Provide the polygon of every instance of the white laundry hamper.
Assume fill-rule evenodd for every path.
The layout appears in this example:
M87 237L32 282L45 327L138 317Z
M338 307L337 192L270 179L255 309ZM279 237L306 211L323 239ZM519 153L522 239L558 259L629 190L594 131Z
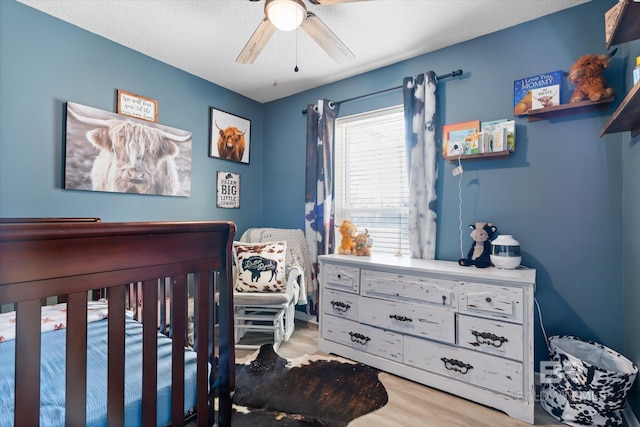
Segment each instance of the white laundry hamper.
M554 336L549 339L549 349L552 361L557 364L552 376L544 381L540 394L540 402L543 409L560 422L574 426L622 426L622 415L625 406L627 394L635 379L638 369L633 363L620 354L600 344L570 336Z

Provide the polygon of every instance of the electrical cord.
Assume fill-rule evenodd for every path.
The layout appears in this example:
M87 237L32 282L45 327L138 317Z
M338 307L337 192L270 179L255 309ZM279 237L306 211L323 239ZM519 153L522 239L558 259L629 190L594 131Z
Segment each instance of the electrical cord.
M545 339L545 343L547 346L549 353L551 353L551 351L546 331L544 327L541 311L539 304L536 298L534 296L534 302L537 309L538 314L540 323L540 326L543 333Z
M461 158L462 154L458 154L458 166L459 176L458 185L459 191L458 195L459 201L459 213L458 217L459 221L459 232L460 254L460 258L464 258L463 242L463 238L462 211L462 205L463 201L462 196L462 171Z

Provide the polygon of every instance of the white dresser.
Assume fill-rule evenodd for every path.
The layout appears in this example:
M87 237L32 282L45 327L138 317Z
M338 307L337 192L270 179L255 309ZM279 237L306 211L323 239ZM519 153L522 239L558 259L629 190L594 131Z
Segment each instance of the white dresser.
M456 262L415 260L405 257L378 256L320 255L321 305L319 351L336 354L503 411L515 418L533 424L535 399L534 376L533 329L535 269L502 270L494 268L461 267Z

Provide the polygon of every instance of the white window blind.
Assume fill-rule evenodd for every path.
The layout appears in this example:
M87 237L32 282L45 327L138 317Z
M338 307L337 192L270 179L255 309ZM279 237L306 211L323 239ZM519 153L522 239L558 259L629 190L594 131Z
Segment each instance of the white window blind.
M401 106L337 119L336 123L335 172L335 196L336 226L345 219L349 219L357 226L359 231L368 230L373 242L372 252L395 254L400 251L404 254L408 254L408 184L404 128L403 108ZM340 242L339 230L337 230L336 245Z

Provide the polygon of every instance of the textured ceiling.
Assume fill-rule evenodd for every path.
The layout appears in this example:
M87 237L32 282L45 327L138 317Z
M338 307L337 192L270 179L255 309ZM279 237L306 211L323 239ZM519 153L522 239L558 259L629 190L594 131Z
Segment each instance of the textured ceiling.
M317 6L305 1L308 10L322 19L356 56L355 60L346 64L337 64L303 31L277 32L253 64L237 64L235 59L264 16L264 1L232 0L17 0L70 23L260 102L266 102L362 73L512 26L589 1L581 0L374 0L332 5ZM293 71L297 63L300 72Z

